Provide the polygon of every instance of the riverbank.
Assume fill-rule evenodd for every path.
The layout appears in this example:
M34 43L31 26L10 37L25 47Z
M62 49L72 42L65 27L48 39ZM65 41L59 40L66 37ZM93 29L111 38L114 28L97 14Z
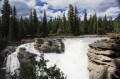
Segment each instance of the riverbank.
M102 37L108 37L108 35L83 35L73 36L69 35L71 36L67 35L69 36L53 36L49 38L89 38Z

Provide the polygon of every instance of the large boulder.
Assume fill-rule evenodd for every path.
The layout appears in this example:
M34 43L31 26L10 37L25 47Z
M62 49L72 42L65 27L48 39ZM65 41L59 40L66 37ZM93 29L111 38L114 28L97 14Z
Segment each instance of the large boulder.
M31 59L33 59L36 55L37 57L37 55L27 51L26 50L25 48L20 48L18 54L18 58L21 63L23 62L28 63L30 63Z
M41 52L42 53L54 53L52 52L59 53L63 53L65 49L64 44L61 39L46 39L36 38L34 44L35 48Z
M120 38L119 38L120 36L116 35L117 36L111 36L110 39L108 39L97 41L89 45L90 49L89 47L88 59L89 57L89 63L88 67L90 76L90 79L120 79Z

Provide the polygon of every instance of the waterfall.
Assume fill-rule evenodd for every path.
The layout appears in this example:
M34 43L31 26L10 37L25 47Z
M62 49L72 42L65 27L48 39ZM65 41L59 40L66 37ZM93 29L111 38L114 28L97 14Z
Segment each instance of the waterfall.
M44 54L45 59L47 59L51 61L47 63L47 65L48 67L53 66L55 63L59 69L60 68L63 73L67 76L67 79L89 79L89 73L87 67L88 69L88 59L87 54L89 46L88 45L93 42L100 39L105 39L103 38L72 38L70 39L63 39L63 41L65 45L65 52L61 54L51 53ZM28 51L32 53L37 54L38 56L40 55L39 51L37 51L34 47L34 43L27 43L29 44L24 44L19 46L16 50L15 52L8 56L7 60L6 69L7 71L12 72L16 69L20 67L20 64L17 57L17 54L19 50L19 48L23 47ZM36 60L40 59L38 58L40 57L36 57Z

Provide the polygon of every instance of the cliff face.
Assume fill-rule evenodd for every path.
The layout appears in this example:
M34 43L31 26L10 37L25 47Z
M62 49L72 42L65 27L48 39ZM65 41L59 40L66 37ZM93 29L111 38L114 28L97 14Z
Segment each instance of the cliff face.
M88 59L89 57L89 63L88 70L89 68L90 79L120 79L120 36L118 35L114 36L110 36L110 39L100 40L102 41L97 41L92 44L89 45L90 49L89 47Z

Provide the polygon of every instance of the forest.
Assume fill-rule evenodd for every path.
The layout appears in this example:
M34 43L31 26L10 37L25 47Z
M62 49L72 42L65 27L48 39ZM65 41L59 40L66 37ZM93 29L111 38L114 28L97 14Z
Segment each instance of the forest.
M90 17L88 20L87 15L87 11L85 11L84 16L84 20L81 20L81 18L79 15L79 13L77 7L70 4L69 6L68 17L65 16L65 13L63 13L63 17L58 16L58 17L47 19L47 14L45 10L44 11L43 18L42 16L41 20L38 19L37 14L35 9L31 11L30 12L29 17L22 17L24 16L18 17L17 14L17 9L15 6L13 7L10 6L9 1L10 0L4 0L4 3L1 11L2 15L1 17L0 15L0 37L8 40L11 41L17 40L25 38L42 37L60 36L75 36L80 35L93 34L104 35L108 33L119 33L120 19L120 15L113 20L113 18L111 17L109 18L108 19L106 14L103 18L101 17L97 17L97 16L96 12L94 15L90 15Z

